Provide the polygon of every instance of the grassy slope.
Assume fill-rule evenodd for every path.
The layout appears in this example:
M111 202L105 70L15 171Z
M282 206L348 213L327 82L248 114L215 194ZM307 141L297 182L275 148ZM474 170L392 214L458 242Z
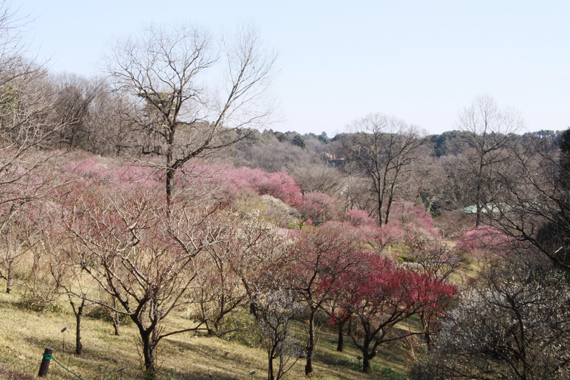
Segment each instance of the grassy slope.
M122 335L118 337L111 335L112 327L108 322L84 318L83 333L84 356L73 357L75 321L71 311L38 313L19 308L17 304L20 295L0 293L0 300L0 357L0 379L32 379L37 373L44 347L54 348L54 358L86 380L142 379L136 343L137 338L134 326L122 326ZM249 347L234 341L229 341L187 333L179 335L162 342L159 347L160 379L266 379L266 359L263 349ZM318 337L318 344L314 379L387 379L396 377L382 375L382 370L386 373L386 366L399 373L405 372L405 363L403 359L407 355L402 342L395 342L385 348L373 361L373 373L367 376L358 371L358 351L347 338L344 353L338 353L333 342L337 337L331 332L321 332ZM52 361L48 379L71 379L76 378ZM292 379L304 378L304 361L300 360L286 378ZM178 319L175 324L188 323L188 320ZM253 377L249 375L251 371L257 371ZM64 332L60 332L63 327L69 328Z

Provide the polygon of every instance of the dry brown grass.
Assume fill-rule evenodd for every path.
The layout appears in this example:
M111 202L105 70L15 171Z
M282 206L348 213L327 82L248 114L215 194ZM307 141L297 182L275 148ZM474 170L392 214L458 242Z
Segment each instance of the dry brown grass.
M143 379L137 347L137 333L133 326L122 326L122 336L112 336L112 325L104 321L85 318L82 332L84 349L84 355L77 357L72 354L74 350L74 315L69 311L66 303L62 302L63 310L59 312L35 312L22 308L18 304L20 295L17 290L15 294L0 293L0 351L0 379L33 379L37 373L45 346L54 349L54 358L86 380ZM160 371L157 379L243 379L266 379L266 355L261 348L248 346L232 341L185 332L159 343L159 359ZM321 380L344 379L390 379L381 375L380 370L388 367L402 374L406 369L406 349L399 341L387 347L373 361L373 374L365 375L358 371L358 351L347 338L345 352L339 354L333 341L337 337L331 332L321 332L318 337L319 341L313 379ZM76 378L52 361L47 379L72 379ZM288 375L287 379L304 379L304 361L300 360ZM181 316L173 320L173 324L178 325L192 323ZM250 371L256 371L255 375L250 376ZM60 331L67 326L65 333Z

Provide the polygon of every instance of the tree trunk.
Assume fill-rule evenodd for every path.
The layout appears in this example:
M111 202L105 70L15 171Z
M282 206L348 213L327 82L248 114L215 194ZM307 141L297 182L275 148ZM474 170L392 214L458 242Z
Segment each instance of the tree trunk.
M479 198L479 191L478 189L476 208L476 222L475 227L478 228L481 222L481 206Z
M114 314L110 317L112 318L112 323L114 330L114 334L115 336L119 336L120 334L120 317L119 313L115 312L111 312Z
M378 200L377 198L378 206L377 204L378 212L378 222L381 227L383 224L383 215L382 217L383 201L382 196L380 192L378 192L377 194Z
M343 352L344 344L344 338L343 329L346 322L347 321L343 321L339 323L338 324L338 332L337 347L337 351L339 352Z
M388 200L385 211L385 215L384 224L387 224L389 220L390 212L393 201L393 195L388 196Z
M171 206L174 189L175 181L176 169L174 166L173 152L174 136L174 131L169 127L169 132L167 138L166 136L167 149L165 157L166 171L165 185L167 206L167 217L170 218Z
M114 335L119 337L120 333L120 313L114 310L112 310L106 309L108 310L108 314L111 319L114 330ZM113 309L116 309L117 307L116 299L112 297L112 303Z
M316 310L312 310L310 315L309 322L309 340L306 348L307 350L307 359L305 369L305 375L308 376L313 372L313 368L312 363L314 354L314 350L315 342L314 344L315 326L315 322L314 324Z
M484 156L481 154L478 172L477 176L476 195L476 223L475 228L479 227L481 221L482 203L481 205L482 199L482 190L483 170L484 164L483 160Z
M432 338L431 340L430 326L429 322L425 316L424 313L420 313L420 319L424 337L428 350L432 349L431 348Z
M143 352L145 371L145 379L150 380L154 380L155 378L155 349L155 344L151 340L151 331L144 330L140 325L139 330L141 335L141 339L143 344Z
M268 380L275 380L274 377L273 358L271 353L269 353L268 356Z
M82 354L82 350L81 335L81 321L84 308L85 304L85 298L82 298L82 301L75 314L76 318L76 345L75 354L79 356Z
M174 184L176 171L172 167L168 166L166 173L166 193L167 201L168 215L170 215L170 209L172 201L173 194L174 188Z
M12 275L12 262L9 262L7 266L6 285L6 292L7 294L11 294L12 290L12 284L13 280Z
M368 357L368 355L364 354L363 359L363 372L369 374L371 373L371 369L370 360Z
M370 360L371 358L369 354L369 349L370 343L366 336L365 338L362 349L363 359L363 372L369 374L371 371L371 367Z

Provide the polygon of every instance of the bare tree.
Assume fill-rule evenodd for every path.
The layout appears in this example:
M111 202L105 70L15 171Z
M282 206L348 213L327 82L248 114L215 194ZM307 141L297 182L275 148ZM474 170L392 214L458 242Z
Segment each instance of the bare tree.
M289 171L301 188L302 193L325 193L334 196L338 195L343 185L343 179L341 174L338 170L323 163L312 163L304 161L290 166Z
M21 261L38 242L38 238L41 233L42 226L37 219L37 215L27 206L27 202L20 204L15 202L10 204L10 207L4 211L3 219L0 225L0 277L6 281L6 293L11 293L13 289L14 275L14 270Z
M264 97L275 57L265 53L257 35L250 30L241 30L233 44L223 41L221 51L217 50L211 37L201 29L184 26L165 28L152 26L145 29L139 40L128 39L120 42L109 59L108 71L118 90L128 93L138 101L136 112L130 115L141 133L156 153L164 157L167 201L169 205L173 198L176 172L189 160L231 145L249 135L250 129L262 125L270 115ZM223 80L216 87L215 78L221 71Z
M10 291L12 278L11 271L18 257L30 249L35 233L41 229L37 225L37 215L33 215L34 208L27 206L33 201L45 195L53 183L48 180L45 172L40 175L40 171L54 155L44 151L39 154L38 149L51 147L64 123L55 116L53 112L55 101L52 84L46 70L25 56L27 46L22 41L22 27L26 20L10 10L8 1L0 1L0 229L6 249L2 257L6 271L2 276L6 277L8 283L7 290Z
M446 178L442 165L441 160L433 154L433 150L425 145L419 148L418 155L422 157L422 160L414 160L403 177L402 184L399 194L403 199L423 205L428 213L439 212L445 197L445 189L448 184Z
M487 215L491 223L508 235L535 248L559 267L567 270L570 269L570 253L568 236L570 236L570 203L569 188L570 168L568 164L570 133L567 129L563 134L560 148L538 137L525 146L511 148L509 163L501 167L492 187L485 188L494 205L494 212Z
M516 132L523 127L523 122L518 113L511 109L500 110L492 97L482 96L475 100L471 106L464 109L460 114L459 119L460 128L471 135L475 144L473 151L466 156L474 183L473 198L476 208L476 227L481 223L481 215L488 202L485 195L485 183L492 181L495 166L508 159L508 150L506 150L511 134Z
M92 137L91 109L91 105L95 99L103 89L103 82L99 79L88 79L72 74L62 74L55 78L55 84L56 102L54 110L59 120L66 125L60 131L60 138L59 143L69 147L80 147L86 150L91 150L90 147Z
M254 168L259 168L267 172L276 172L284 170L291 172L297 167L307 164L318 164L322 162L321 157L317 155L315 151L308 149L303 149L297 146L293 145L287 140L282 141L278 138L286 135L282 134L279 135L271 131L266 130L262 133L252 133L251 137L233 146L232 153L234 166L246 166Z
M66 250L62 240L63 234L56 233L45 236L42 240L41 246L49 258L48 265L56 287L58 294L64 295L68 300L74 314L76 323L75 334L75 349L74 354L80 356L83 352L83 345L81 337L82 319L84 315L85 308L91 304L88 298L87 290L90 278L85 278L86 274L76 260L77 256L75 252ZM72 244L68 246L75 248Z
M23 27L27 21L25 17L21 17L15 11L11 10L9 2L1 0L0 6L0 150L5 161L8 157L16 158L32 147L45 145L49 137L54 135L61 127L51 112L54 104L53 90L45 69L33 60L26 58L27 47L23 39ZM5 166L0 164L0 171Z
M28 47L25 43L23 37L23 27L27 22L26 16L20 16L17 12L10 8L10 2L5 0L1 0L0 5L0 87L22 74L22 71L14 70L22 65L22 58L25 54Z
M389 221L391 206L402 178L404 171L408 170L411 163L418 158L418 149L423 143L420 133L413 127L398 119L381 114L372 114L354 122L347 128L350 134L342 135L340 140L343 149L350 158L358 162L370 180L372 191L375 197L378 223L383 224Z
M129 111L136 108L136 104L133 104L132 99L123 93L113 91L108 83L102 82L99 88L90 104L90 111L87 128L87 132L89 136L89 143L86 149L96 154L107 155L125 156L132 152L133 146L140 146L143 140L137 134L134 128L134 120L125 117ZM144 150L143 154L154 154L154 146L153 149Z
M346 209L350 210L353 209L357 209L366 210L371 215L375 215L377 211L376 207L377 203L370 191L370 185L368 178L362 177L360 170L355 163L350 163L343 168L347 175L343 180L344 186L343 184L342 195L344 199Z

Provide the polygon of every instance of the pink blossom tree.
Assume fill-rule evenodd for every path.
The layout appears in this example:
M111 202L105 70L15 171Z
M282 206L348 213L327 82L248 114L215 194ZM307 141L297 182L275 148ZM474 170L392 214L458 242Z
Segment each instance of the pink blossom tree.
M459 241L457 242L455 247L458 252L469 254L478 258L496 259L502 257L509 252L513 242L506 234L499 230L492 227L483 225L469 230L464 233Z
M381 248L390 245L401 244L405 246L412 247L417 244L428 245L432 245L441 236L434 226L431 216L421 207L409 202L397 201L392 205L392 216L389 222L381 226L379 242Z
M128 316L138 328L142 346L146 378L155 379L157 346L166 337L186 331L204 329L204 320L192 326L180 328L170 326L167 321L173 311L193 301L188 296L200 269L192 264L208 245L216 244L219 238L217 227L209 221L215 210L205 205L192 205L182 202L172 202L168 205L157 189L140 189L136 194L125 189L86 185L67 192L60 219L68 237L67 248L74 253L73 260L86 273L120 306L97 299L90 300L101 304L109 309ZM163 218L169 206L170 217Z
M229 166L223 166L200 164L185 165L179 180L182 187L190 186L199 188L210 189L215 188L222 194L222 198L226 203L230 203L242 194L249 192L260 195L269 195L281 200L291 206L297 206L301 201L301 190L292 177L285 172L267 173L259 169L254 169L246 167L236 168Z
M311 221L309 224L319 225L331 220L336 220L339 216L341 208L339 202L328 194L320 193L307 193L302 196L302 200L298 204L294 205L301 215L301 219L305 222Z
M364 210L357 209L347 210L344 215L343 220L348 222L352 225L356 227L366 226L370 226L376 224L376 220L372 217Z

